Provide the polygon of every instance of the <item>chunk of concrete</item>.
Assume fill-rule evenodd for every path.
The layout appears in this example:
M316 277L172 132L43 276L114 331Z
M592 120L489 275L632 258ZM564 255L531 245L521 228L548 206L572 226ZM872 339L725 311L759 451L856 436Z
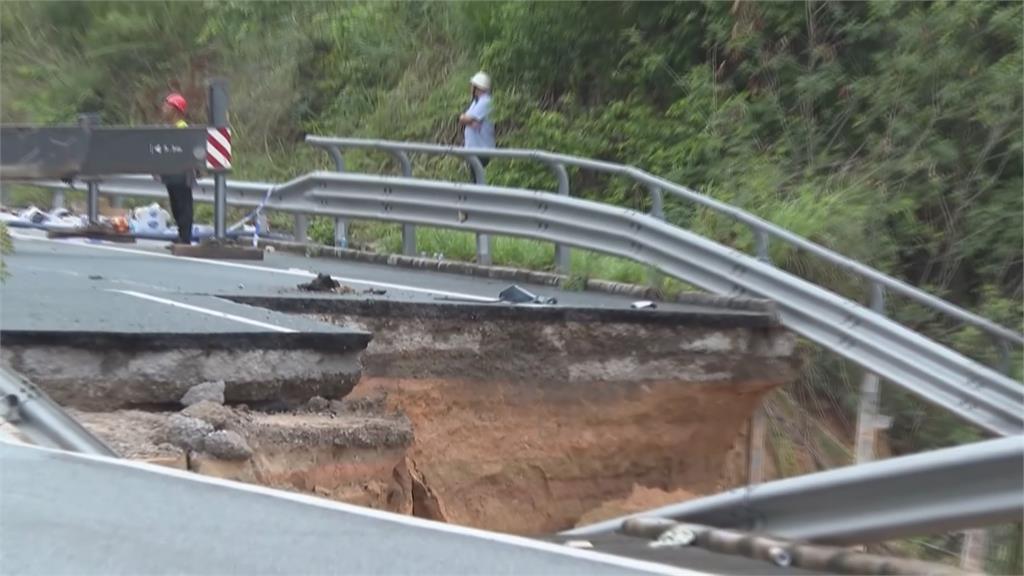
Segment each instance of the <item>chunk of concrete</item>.
M226 383L222 380L214 382L205 382L192 387L185 394L181 399L181 403L186 406L190 406L203 401L209 401L219 404L223 404L225 400L224 393Z
M186 450L200 451L203 449L206 437L215 431L213 425L203 420L178 414L174 414L169 418L167 432L167 440L172 444Z
M315 396L307 402L306 407L307 411L315 413L324 412L330 410L332 402L320 396Z
M239 434L233 431L220 430L212 433L206 436L204 451L208 454L217 458L229 460L244 460L252 457L252 450L244 438Z
M276 400L285 400L292 406L300 406L316 395L331 399L341 398L350 393L360 378L361 368L359 357L369 340L369 333L351 330L293 333L261 332L243 333L229 339L214 340L208 334L150 334L83 336L79 333L45 332L41 335L5 331L0 355L3 363L22 373L64 407L99 412L150 405L179 404L191 386L198 383L225 381L224 400L230 404L246 403L252 406Z
M225 428L236 416L231 408L225 406L209 400L204 400L187 407L181 411L182 415L202 420L211 424L215 428L219 430Z

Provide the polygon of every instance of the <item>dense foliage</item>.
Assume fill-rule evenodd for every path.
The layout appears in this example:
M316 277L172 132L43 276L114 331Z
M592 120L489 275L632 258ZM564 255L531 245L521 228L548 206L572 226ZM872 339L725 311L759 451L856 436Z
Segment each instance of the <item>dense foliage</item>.
M3 3L0 93L3 121L69 122L80 111L100 111L108 124L153 121L156 104L168 89L181 89L194 104L193 120L203 121L204 79L215 74L230 79L238 178L285 179L328 161L300 142L307 132L449 143L457 140L455 118L467 102L467 77L482 67L495 77L499 145L555 150L633 164L745 208L794 231L1018 329L1021 325L1022 260L1022 4L1018 2L736 2L457 3L69 2ZM892 435L895 450L919 449L975 439L978 433L902 394L886 391L889 412L898 415ZM819 359L808 373L804 393L830 400L821 411L850 425L857 374L835 359ZM990 362L998 356L989 340L906 303L892 300L889 310L901 319ZM772 260L863 302L868 287L829 267L775 244ZM668 202L669 219L746 250L753 242L746 230L693 206ZM574 173L573 186L577 194L643 209L649 205L644 191L616 179ZM494 162L488 178L517 186L554 187L546 170L524 164ZM455 257L472 254L469 239L424 230L420 239ZM551 249L533 252L511 242L502 253L521 265L545 266ZM422 160L415 169L463 178L465 169L451 160ZM372 226L355 231L386 248L398 243L392 226ZM391 169L384 157L355 155L349 163L367 169ZM325 221L313 229L329 236Z
M99 111L107 124L155 121L156 104L168 89L182 90L194 105L191 119L202 122L205 78L216 74L230 79L237 177L251 179L285 179L328 161L300 143L305 133L456 143L455 117L467 103L467 78L482 67L495 77L499 146L539 148L630 163L734 204L1020 331L1024 267L1022 2L846 2L817 0L780 2L694 2L345 2L7 2L0 4L0 115L4 121L70 122L78 112ZM826 422L851 430L859 371L811 347L804 379L790 394ZM895 452L917 450L975 440L980 433L908 395L887 387L884 410L896 417L889 437ZM889 299L890 314L989 363L999 355L989 339L903 301ZM672 221L748 251L753 241L745 229L692 206L669 201L665 210ZM867 286L782 245L773 245L773 261L864 302ZM644 210L650 202L643 191L621 180L573 173L573 193ZM551 189L555 184L544 168L495 161L487 174L493 182ZM534 267L550 265L550 245L502 239L496 253L508 263ZM452 233L422 229L419 242L452 257L472 257L472 239ZM574 268L626 280L643 280L639 269L577 253ZM399 241L393 225L362 225L353 234L384 249L396 249ZM450 160L419 159L415 170L464 179L465 168ZM353 154L348 165L364 169L393 170L384 157ZM329 239L329 223L314 222L313 232Z

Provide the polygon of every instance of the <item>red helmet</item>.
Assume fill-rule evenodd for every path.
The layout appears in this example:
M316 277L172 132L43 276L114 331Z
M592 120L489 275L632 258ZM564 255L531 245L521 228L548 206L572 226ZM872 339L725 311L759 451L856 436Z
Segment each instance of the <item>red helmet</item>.
M172 92L165 97L165 102L182 113L183 115L186 111L187 107L187 102L181 94L176 92Z

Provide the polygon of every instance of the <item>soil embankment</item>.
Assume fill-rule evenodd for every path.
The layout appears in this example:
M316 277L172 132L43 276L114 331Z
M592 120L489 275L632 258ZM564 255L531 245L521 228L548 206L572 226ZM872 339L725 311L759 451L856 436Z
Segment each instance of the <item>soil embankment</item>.
M182 393L182 383L160 397L158 411L128 410L116 403L104 412L76 412L76 416L123 455L203 473L310 493L357 504L461 524L523 534L541 534L734 486L743 481L747 420L764 395L795 376L794 339L766 313L747 310L703 310L669 313L490 306L419 305L314 299L280 298L258 304L369 332L374 337L361 356L361 374L353 371L346 351L344 384L295 387L280 379L281 399L260 395L263 405L239 403L246 395L244 381L226 385L227 406L167 410L166 401ZM97 398L87 390L76 390L75 397ZM312 395L327 390L333 398ZM81 409L96 410L91 401Z

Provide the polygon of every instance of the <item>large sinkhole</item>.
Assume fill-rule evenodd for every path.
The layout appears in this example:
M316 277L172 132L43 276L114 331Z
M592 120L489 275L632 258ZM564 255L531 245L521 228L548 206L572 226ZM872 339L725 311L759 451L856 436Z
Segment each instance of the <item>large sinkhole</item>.
M749 418L764 394L794 378L794 339L767 310L702 307L672 312L438 303L431 304L293 297L233 298L235 302L308 317L332 329L319 333L246 333L209 335L3 332L3 361L34 381L123 456L402 513L512 533L541 534L742 484L746 478L746 435ZM196 384L224 382L222 395L184 408L180 401Z

